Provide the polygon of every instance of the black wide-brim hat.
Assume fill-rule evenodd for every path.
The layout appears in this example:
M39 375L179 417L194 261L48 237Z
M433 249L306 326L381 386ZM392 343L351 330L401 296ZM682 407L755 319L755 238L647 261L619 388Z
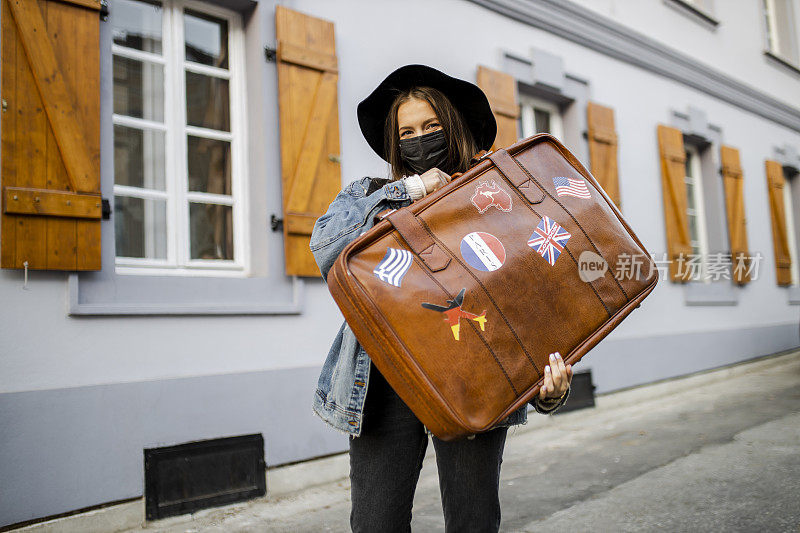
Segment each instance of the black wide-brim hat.
M438 70L425 65L413 64L401 67L387 76L370 95L358 104L357 114L360 127L367 142L380 157L387 161L384 146L384 132L385 122L393 101L399 93L415 87L431 87L441 91L461 114L470 130L479 150L490 150L497 134L497 125L486 96L480 88L472 83L449 76Z

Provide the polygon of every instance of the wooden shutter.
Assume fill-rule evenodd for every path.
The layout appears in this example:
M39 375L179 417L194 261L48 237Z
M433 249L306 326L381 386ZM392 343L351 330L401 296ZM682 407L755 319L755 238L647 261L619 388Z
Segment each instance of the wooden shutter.
M777 285L791 285L791 257L788 238L785 212L784 193L783 189L786 185L782 165L776 161L767 160L765 163L768 189L768 195L770 208L774 251L775 255Z
M101 210L99 156L99 0L0 0L2 4L2 108L0 128L2 132L2 167L0 171L0 185L2 189L2 215L0 219L0 265L4 268L24 268L64 270L97 270L101 268L100 227Z
M723 145L720 150L722 167L721 171L724 184L727 223L732 266L732 276L734 281L739 284L747 283L751 279L747 273L749 261L748 245L744 205L743 176L740 161L740 154L738 149Z
M591 172L604 190L616 205L621 208L617 161L618 139L615 129L614 112L612 108L589 102L587 108L587 115L589 150L591 165Z
M686 187L685 182L685 166L686 156L684 148L682 131L659 124L658 129L658 136L660 153L664 210L670 277L674 281L689 281L689 269L684 268L682 274L679 270L679 265L688 258L684 257L692 253L691 242L688 224Z
M340 152L337 90L338 72L333 23L312 17L277 5L276 12L277 60L279 93L285 260L286 275L321 276L309 248L310 236L316 219L326 212L328 206L341 188Z
M478 66L477 84L484 92L488 99L497 123L497 135L492 149L504 148L518 141L517 122L519 115L519 108L517 100L517 85L514 77L506 73L490 69L484 66Z

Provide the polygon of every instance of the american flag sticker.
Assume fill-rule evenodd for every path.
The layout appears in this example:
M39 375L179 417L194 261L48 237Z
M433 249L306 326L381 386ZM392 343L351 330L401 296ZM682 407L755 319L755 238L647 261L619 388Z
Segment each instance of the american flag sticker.
M387 252L382 260L375 268L373 272L381 281L397 287L401 287L402 279L409 269L413 261L413 256L411 252L401 249L387 248Z
M528 241L528 245L546 260L553 267L560 254L564 249L571 234L554 221L545 215L535 229Z
M558 196L572 196L587 199L591 199L591 195L587 185L584 179L578 179L563 177L554 177L553 180Z

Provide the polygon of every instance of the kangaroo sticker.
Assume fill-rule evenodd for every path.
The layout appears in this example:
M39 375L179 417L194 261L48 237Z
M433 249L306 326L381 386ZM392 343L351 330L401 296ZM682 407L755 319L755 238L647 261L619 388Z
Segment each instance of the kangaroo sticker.
M493 180L490 183L485 181L480 182L477 186L474 194L471 198L471 202L478 210L481 215L492 206L504 212L509 212L512 208L512 197Z

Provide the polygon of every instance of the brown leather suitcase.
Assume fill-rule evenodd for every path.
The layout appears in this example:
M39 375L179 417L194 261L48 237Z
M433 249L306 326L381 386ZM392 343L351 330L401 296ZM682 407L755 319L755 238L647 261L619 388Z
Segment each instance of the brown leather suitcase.
M489 429L538 394L550 352L560 351L566 363L574 364L614 328L654 289L659 275L650 256L596 180L560 142L548 134L539 134L483 156L470 170L428 196L390 214L344 249L328 275L328 287L355 335L387 381L426 427L441 439L450 440ZM638 263L640 272L627 268Z

